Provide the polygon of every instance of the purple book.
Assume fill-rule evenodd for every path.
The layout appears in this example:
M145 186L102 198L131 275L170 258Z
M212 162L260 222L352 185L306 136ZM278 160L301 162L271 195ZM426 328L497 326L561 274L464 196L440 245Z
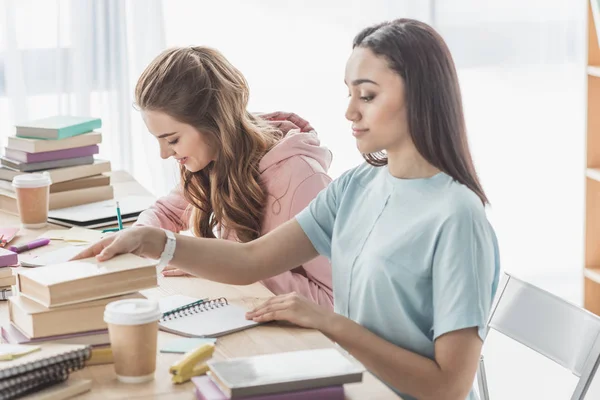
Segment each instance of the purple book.
M11 344L39 344L49 342L71 344L82 344L89 345L93 347L102 346L110 344L110 341L107 329L91 331L79 333L33 338L28 337L16 327L10 323L9 325L1 327L1 335L4 342Z
M80 147L44 152L34 153L29 153L19 150L12 149L7 147L5 149L5 155L7 158L25 163L33 163L66 159L72 158L76 158L94 155L99 153L99 149L98 145L92 145L88 146Z
M243 400L344 400L344 388L341 386L334 386L290 392L244 397ZM202 376L192 377L192 381L196 387L195 391L197 400L230 400L206 374Z
M6 267L18 264L18 257L17 253L14 252L7 249L0 248L0 267Z

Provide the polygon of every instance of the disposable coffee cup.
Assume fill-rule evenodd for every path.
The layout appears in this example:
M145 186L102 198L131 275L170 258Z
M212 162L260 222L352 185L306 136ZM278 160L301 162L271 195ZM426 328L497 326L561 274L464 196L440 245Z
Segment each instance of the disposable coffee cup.
M13 178L12 185L16 191L18 211L22 227L27 228L38 229L46 226L47 222L49 206L49 189L51 182L48 172L43 173L34 173L22 175L18 175Z
M109 334L114 361L114 366L118 381L126 383L140 383L150 381L154 378L156 366L157 348L158 322L162 314L156 301L145 299L127 299L109 303L105 308L104 320L108 325Z

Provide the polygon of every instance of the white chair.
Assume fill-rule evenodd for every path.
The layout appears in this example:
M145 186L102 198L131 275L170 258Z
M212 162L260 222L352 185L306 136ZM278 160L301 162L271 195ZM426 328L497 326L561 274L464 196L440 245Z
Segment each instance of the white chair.
M580 400L584 398L598 366L600 355L600 318L593 314L550 293L505 273L498 287L488 322L487 332L492 329L526 346L569 370L580 379L571 397L571 400ZM481 400L490 400L485 372L484 359L482 354L477 375L477 381Z

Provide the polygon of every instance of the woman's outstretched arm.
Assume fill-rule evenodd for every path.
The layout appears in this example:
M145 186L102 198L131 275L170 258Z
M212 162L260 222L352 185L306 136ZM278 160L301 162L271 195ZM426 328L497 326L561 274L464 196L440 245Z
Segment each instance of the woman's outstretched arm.
M265 235L251 242L243 243L223 240L199 238L181 235L176 235L176 248L174 256L169 265L203 278L228 284L245 285L282 273L305 263L319 255L297 221L293 219ZM74 259L81 259L96 256L100 261L109 259L119 254L130 253L158 260L166 244L166 234L162 229L151 227L135 227L127 229L103 239L78 254Z

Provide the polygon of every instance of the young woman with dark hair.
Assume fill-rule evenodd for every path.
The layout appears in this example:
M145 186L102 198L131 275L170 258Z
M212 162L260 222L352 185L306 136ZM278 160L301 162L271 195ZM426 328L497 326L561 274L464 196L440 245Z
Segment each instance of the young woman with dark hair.
M324 255L332 261L333 273L334 313L293 293L274 297L250 312L247 317L257 321L286 320L304 327L317 329L342 346L405 399L475 399L472 387L482 346L484 330L499 276L499 256L496 236L485 215L486 197L474 169L467 141L458 80L452 58L444 41L431 27L418 21L403 19L366 28L355 39L352 53L347 63L345 80L350 92L346 118L351 121L358 148L368 162L347 172L328 186L294 220L247 244L170 235L154 227L129 229L99 242L82 253L79 257L97 256L101 261L126 252L170 260L172 265L208 279L233 284L247 284L286 271L319 255ZM174 257L162 249L175 245Z

